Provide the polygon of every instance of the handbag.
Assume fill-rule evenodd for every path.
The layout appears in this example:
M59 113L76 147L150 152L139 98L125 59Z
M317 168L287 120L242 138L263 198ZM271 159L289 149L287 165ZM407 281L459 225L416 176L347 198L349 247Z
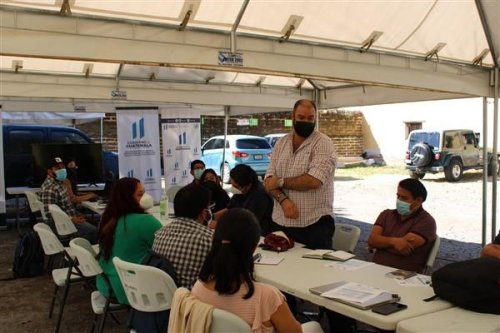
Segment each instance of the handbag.
M279 252L283 252L289 249L294 247L294 241L281 231L276 231L278 232L273 232L266 235L264 239L264 243L262 246L263 249L268 250Z

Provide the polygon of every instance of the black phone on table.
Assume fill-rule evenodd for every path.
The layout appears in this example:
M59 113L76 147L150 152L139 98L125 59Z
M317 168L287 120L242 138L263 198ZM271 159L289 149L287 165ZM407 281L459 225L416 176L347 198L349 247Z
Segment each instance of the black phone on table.
M388 304L383 304L376 306L375 305L372 309L373 312L384 315L388 315L405 309L407 308L407 305L399 303L386 303Z

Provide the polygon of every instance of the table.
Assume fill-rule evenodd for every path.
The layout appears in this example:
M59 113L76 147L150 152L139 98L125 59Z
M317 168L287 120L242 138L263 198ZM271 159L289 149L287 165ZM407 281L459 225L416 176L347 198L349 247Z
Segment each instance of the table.
M500 332L500 316L492 314L484 314L470 311L457 307L401 321L397 325L396 333L400 333L449 332L487 332L496 333Z
M162 225L166 225L170 223L171 219L169 218L173 216L173 204L169 204L168 206L169 212L169 217L166 219L161 219L160 216L160 207L161 206L157 205L147 210L146 212L152 215L159 220L162 224ZM106 204L101 203L97 202L83 201L80 205L99 215L102 215L106 206Z
M386 273L394 270L394 268L375 264L370 265L355 271L346 271L324 266L333 261L301 258L302 254L311 250L295 247L286 252L275 254L285 259L278 265L255 265L255 274L257 281L268 283L285 292L336 312L384 330L395 330L398 323L403 320L451 308L452 304L442 300L435 300L431 302L425 302L422 300L434 295L432 288L428 286L409 287L399 285L394 279L385 277ZM369 310L361 310L351 306L310 293L309 288L340 281L356 282L380 288L390 292L400 294L402 303L408 305L408 309L386 316L377 314ZM273 255L272 252L264 251L260 248L256 251L266 255Z

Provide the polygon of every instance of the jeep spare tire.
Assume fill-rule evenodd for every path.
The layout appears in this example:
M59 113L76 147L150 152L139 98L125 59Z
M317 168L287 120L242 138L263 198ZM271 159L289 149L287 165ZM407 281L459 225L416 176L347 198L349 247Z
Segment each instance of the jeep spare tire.
M410 153L410 157L412 164L418 167L422 167L427 165L431 162L432 158L432 153L431 149L428 144L422 143L417 143L412 148Z

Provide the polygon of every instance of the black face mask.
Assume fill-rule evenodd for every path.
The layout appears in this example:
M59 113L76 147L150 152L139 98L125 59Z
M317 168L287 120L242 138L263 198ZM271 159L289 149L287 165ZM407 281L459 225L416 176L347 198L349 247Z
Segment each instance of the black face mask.
M316 124L312 122L296 121L294 123L294 129L295 133L301 137L306 138L310 136L314 130Z

